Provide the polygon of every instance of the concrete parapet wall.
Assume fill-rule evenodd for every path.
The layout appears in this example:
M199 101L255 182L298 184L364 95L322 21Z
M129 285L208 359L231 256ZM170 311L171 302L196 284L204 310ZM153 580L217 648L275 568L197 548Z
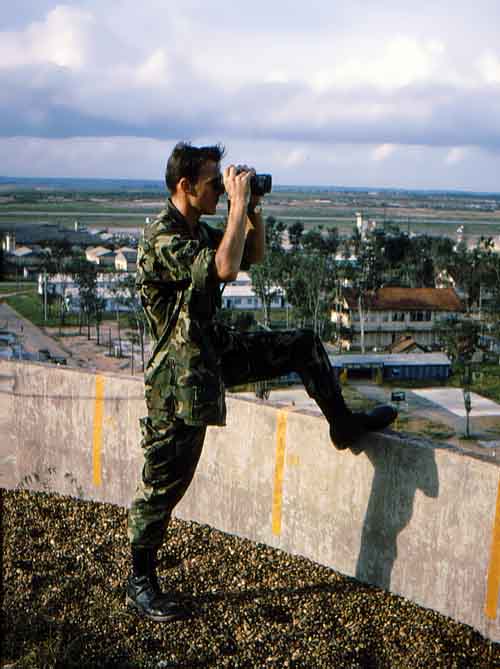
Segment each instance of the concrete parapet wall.
M498 601L500 586L500 470L497 463L392 432L371 435L361 456L335 450L330 443L326 421L322 417L275 408L271 404L228 397L228 427L208 429L204 450L194 481L177 510L178 517L193 520L306 557L346 574L387 589L474 627L491 640L500 641ZM47 365L4 361L0 363L0 487L43 489L128 506L141 466L138 420L145 412L142 380L108 375L104 376Z

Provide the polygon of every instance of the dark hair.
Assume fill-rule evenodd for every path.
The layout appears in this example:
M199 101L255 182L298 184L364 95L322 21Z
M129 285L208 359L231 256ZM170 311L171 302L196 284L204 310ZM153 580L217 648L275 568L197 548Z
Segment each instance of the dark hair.
M187 142L178 142L174 148L168 160L165 175L165 181L167 187L172 194L175 191L177 184L181 178L186 177L192 184L197 181L203 164L208 161L220 162L225 154L225 147L221 144L209 146L196 147Z

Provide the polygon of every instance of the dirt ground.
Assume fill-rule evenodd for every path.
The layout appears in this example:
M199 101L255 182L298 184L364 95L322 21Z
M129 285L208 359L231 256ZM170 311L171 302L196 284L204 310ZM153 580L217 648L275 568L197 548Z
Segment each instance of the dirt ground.
M126 533L126 510L114 505L84 501L70 497L20 489L3 495L4 558L0 666L21 669L52 667L56 669L175 669L246 669L250 668L299 669L490 669L500 666L500 648L469 627L388 592L367 585L311 561L192 522L172 518L159 559L158 572L163 589L177 592L195 612L191 619L164 625L136 617L124 605L124 582L129 569L129 551Z
M95 328L91 328L89 340L86 327L82 328L82 332L80 336L78 327L65 329L59 335L59 328L44 328L45 332L55 340L67 353L68 366L129 375L142 375L142 363L140 347L136 342L133 346L134 359L132 364L132 346L130 342L131 331L121 327L119 336L116 322L106 322L100 329L99 344L97 338ZM147 348L144 356L147 361ZM121 357L120 354L120 338L121 340Z

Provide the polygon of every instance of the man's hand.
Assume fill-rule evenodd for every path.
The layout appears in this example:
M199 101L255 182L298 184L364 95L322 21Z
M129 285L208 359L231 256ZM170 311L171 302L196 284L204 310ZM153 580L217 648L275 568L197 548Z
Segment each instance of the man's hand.
M245 165L237 166L231 165L224 170L224 184L230 203L228 220L224 235L216 253L215 260L217 275L221 281L232 281L236 278L241 266L244 247L247 246L247 256L250 263L260 262L264 256L265 242L265 229L260 212L254 208L260 203L260 196L251 195L250 181L255 172L254 168L249 168Z
M240 269L246 235L247 210L251 195L250 180L254 172L231 165L224 170L224 184L230 203L228 219L225 231L216 253L215 260L217 275L221 281L234 281Z
M237 166L231 165L224 170L224 184L227 195L232 205L242 203L245 207L249 204L251 197L250 184L250 180L255 171L250 169L245 166Z
M261 203L261 199L262 199L260 195L251 194L250 201L248 207L248 214L251 215L255 213L259 208Z

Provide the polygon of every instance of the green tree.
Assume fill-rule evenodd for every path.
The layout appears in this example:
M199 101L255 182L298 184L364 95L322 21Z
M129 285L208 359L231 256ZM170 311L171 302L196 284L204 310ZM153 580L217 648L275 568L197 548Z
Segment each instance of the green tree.
M264 325L269 328L271 320L271 305L276 296L281 292L279 284L280 273L283 261L284 252L282 246L282 236L285 229L284 224L269 216L266 220L266 254L262 263L256 264L251 266L249 273L255 293L259 298L262 304Z
M435 287L435 282L434 265L431 254L432 240L430 236L426 235L420 235L410 239L409 252L407 255L406 264L408 271L409 281L409 285L416 288L425 287Z
M386 282L390 284L399 286L407 284L408 280L405 264L409 252L410 242L409 237L405 234L398 231L397 233L386 235L383 252Z
M288 226L288 235L290 244L292 248L296 249L300 246L304 229L304 224L300 221L296 221L296 222Z
M0 239L0 281L3 281L5 278L5 256L3 248L2 243L1 244L2 239Z
M95 319L96 335L97 344L100 345L100 329L103 317L104 310L105 306L105 300L97 295L96 294L93 304L93 311Z
M83 318L85 318L87 325L87 336L90 340L90 324L92 314L95 313L98 296L97 295L97 269L95 264L85 260L81 260L80 262L75 264L72 270L75 282L78 286L79 290L80 316L79 321L81 334L81 327Z
M132 330L132 340L140 345L142 372L145 368L145 338L147 325L143 310L136 287L134 274L124 273L114 283L112 291L117 305L123 306L128 315L128 323ZM118 328L120 339L121 337L120 325L119 321L120 309L116 309L119 328ZM121 352L121 338L118 344Z
M431 245L431 254L433 259L436 276L439 272L446 271L452 261L454 252L454 241L450 238L441 236L432 238Z
M455 317L443 319L437 322L435 328L444 349L450 358L456 363L463 365L470 363L473 355L478 345L479 327L479 323L469 317L465 316L460 318Z
M342 278L348 282L353 288L357 297L358 312L360 327L360 337L361 351L365 352L364 333L364 328L366 312L366 304L368 295L382 285L383 281L384 255L384 234L375 235L369 233L364 239L360 236L356 228L351 240L357 252L355 264L347 263L342 264Z
M487 284L489 271L492 266L492 253L493 243L491 238L487 238L481 237L476 246L469 250L465 242L458 243L450 263L447 269L457 285L461 286L465 292L467 312L471 312L474 304L479 302L481 293L481 286Z
M280 272L281 278L280 282L285 290L288 302L293 305L294 310L303 326L310 326L319 336L330 336L330 309L335 289L337 276L336 271L335 255L340 243L336 229L330 230L325 234L320 227L308 231L301 236L301 246L293 247L284 254Z

